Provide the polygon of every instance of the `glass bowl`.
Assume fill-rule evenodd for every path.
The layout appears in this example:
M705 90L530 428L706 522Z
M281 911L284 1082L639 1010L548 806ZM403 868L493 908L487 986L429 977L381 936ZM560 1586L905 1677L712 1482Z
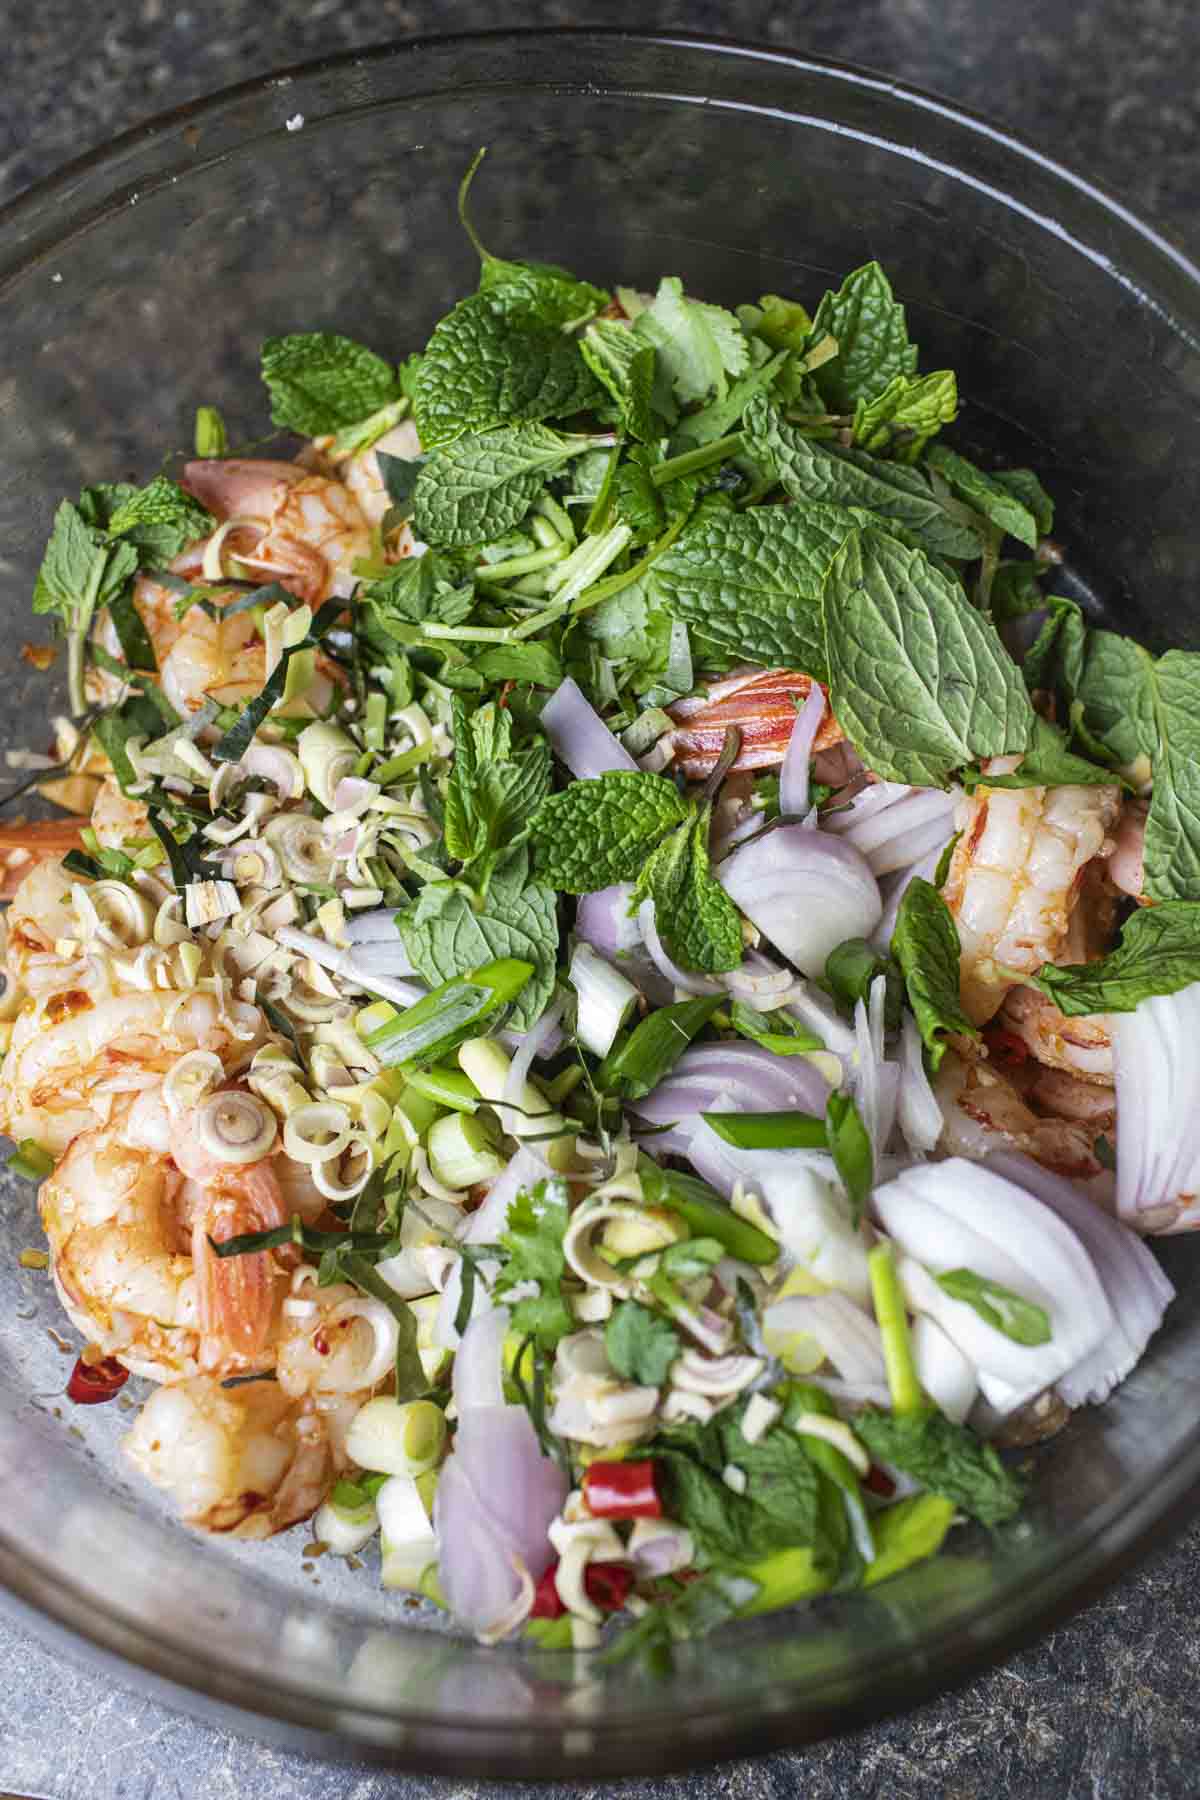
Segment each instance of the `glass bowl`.
M874 255L888 267L928 367L954 366L965 398L957 442L1034 464L1056 496L1072 591L1159 644L1196 638L1194 470L1200 455L1200 275L1112 200L987 124L879 77L745 46L587 31L482 36L401 44L248 83L141 128L40 186L0 213L5 349L0 525L9 643L4 743L40 747L57 694L19 658L33 577L55 500L96 478L149 478L166 453L187 448L196 403L219 405L242 441L268 429L256 347L270 333L330 327L402 356L475 279L475 260L455 221L455 186L477 145L491 148L472 200L482 236L496 252L561 261L594 279L648 285L667 270L710 299L734 303L770 291L815 299L829 280ZM57 1628L172 1701L315 1750L374 1756L403 1767L475 1776L597 1778L649 1772L808 1741L926 1698L1063 1618L1185 1514L1200 1476L1200 1274L1188 1243L1160 1246L1181 1295L1137 1372L1105 1407L1084 1412L1038 1456L1034 1499L1023 1524L994 1539L959 1536L946 1556L868 1594L843 1595L682 1648L664 1680L578 1656L481 1649L432 1629L365 1571L305 1559L303 1528L264 1548L197 1539L167 1517L114 1453L128 1411L63 1407L62 1387L73 1351L50 1335L63 1323L44 1276L17 1266L17 1250L39 1241L31 1189L6 1182L0 1291L0 1581L40 1630Z

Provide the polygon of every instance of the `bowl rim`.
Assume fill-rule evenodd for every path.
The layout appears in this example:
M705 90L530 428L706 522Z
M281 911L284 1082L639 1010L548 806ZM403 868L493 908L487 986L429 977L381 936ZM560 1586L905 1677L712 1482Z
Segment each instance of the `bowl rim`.
M832 1701L821 1711L717 1715L698 1742L663 1737L668 1711L622 1717L622 1743L608 1744L582 1766L565 1755L560 1738L526 1754L517 1739L531 1727L414 1710L393 1714L400 1731L391 1742L364 1728L373 1711L338 1698L314 1709L314 1695L260 1676L248 1698L246 1678L192 1648L101 1608L58 1571L13 1554L0 1529L0 1611L68 1655L148 1688L161 1700L204 1721L327 1757L359 1759L417 1773L532 1779L661 1774L799 1746L854 1730L953 1691L1068 1621L1182 1529L1200 1501L1200 1426L1157 1496L1134 1496L1112 1520L1127 1526L1118 1545L1097 1551L1095 1532L1070 1539L1051 1595L980 1643L967 1641L951 1625L931 1634L916 1665L891 1663L874 1691ZM934 93L859 65L725 36L600 26L563 26L419 34L283 65L157 113L67 162L0 205L0 237L47 219L0 259L0 291L80 230L94 226L124 198L119 182L78 211L62 206L85 179L117 168L125 158L253 99L299 83L434 51L486 50L501 43L585 44L678 51L823 80L851 92L883 95L918 117L940 122L1025 163L1094 209L1094 217L1125 233L1126 243L1103 257L1002 186L990 187L955 165L861 130L855 136L937 167L1055 231L1122 281L1121 257L1139 246L1191 291L1200 340L1200 264L1102 184L1076 173L1021 134ZM644 95L677 104L696 98L682 88L647 88L633 81L588 87L602 103L606 93ZM796 115L743 98L721 104L787 119ZM565 83L548 78L505 82L510 89L564 90ZM231 152L198 155L188 166L194 171ZM148 192L170 176L152 173L137 184ZM274 124L246 138L280 135ZM507 1735L513 1750L496 1747Z

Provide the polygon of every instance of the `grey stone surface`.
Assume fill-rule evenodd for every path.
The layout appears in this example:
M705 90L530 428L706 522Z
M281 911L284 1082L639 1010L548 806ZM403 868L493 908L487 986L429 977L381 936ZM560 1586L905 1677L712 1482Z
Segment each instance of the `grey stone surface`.
M511 0L371 0L191 1L47 0L14 10L0 42L0 199L155 111L275 66L404 34L523 24L610 24L729 34L870 65L989 113L1102 182L1194 251L1200 100L1200 14L1191 0L1041 0L799 0L795 3L615 0L513 4ZM963 1690L904 1718L809 1752L732 1765L685 1782L703 1800L844 1795L910 1800L926 1796L1146 1800L1200 1792L1200 1625L1195 1607L1200 1531L1197 1527L1066 1627ZM0 1789L63 1800L380 1800L384 1794L447 1800L474 1788L311 1762L199 1725L70 1662L0 1621L5 1704L0 1708ZM683 1779L628 1786L639 1800L675 1800Z

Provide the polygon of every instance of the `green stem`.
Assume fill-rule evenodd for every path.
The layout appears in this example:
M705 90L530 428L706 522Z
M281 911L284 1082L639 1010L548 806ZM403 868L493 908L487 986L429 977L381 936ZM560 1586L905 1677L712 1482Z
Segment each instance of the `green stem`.
M551 545L529 553L479 568L475 572L476 580L483 583L493 583L504 582L536 571L552 564L566 560L570 553L570 546L556 537L555 542Z
M612 490L623 445L618 441L610 454L600 489L584 524L584 534L594 534L603 531L608 521L610 511Z
M670 458L650 470L651 477L655 487L661 487L676 479L728 459L743 446L743 433L736 432L695 449Z
M667 550L679 534L687 520L682 514L657 541L647 554L625 571L600 581L583 591L572 605L572 614L576 615L598 604L638 581L655 560Z
M978 610L985 613L990 611L990 598L992 586L999 562L999 555L1003 534L998 527L990 526L983 541L980 568L976 586L975 603Z
M576 530L569 514L552 495L546 491L537 503L535 510L553 526L562 540L572 547L577 541Z
M885 1364L894 1412L898 1415L911 1414L921 1409L925 1402L914 1363L904 1298L900 1287L891 1243L879 1243L868 1255L868 1269L876 1318L881 1334Z
M80 716L86 709L84 682L86 646L95 605L107 564L107 554L96 553L93 563L92 572L78 608L69 639L68 664L69 698L73 715Z

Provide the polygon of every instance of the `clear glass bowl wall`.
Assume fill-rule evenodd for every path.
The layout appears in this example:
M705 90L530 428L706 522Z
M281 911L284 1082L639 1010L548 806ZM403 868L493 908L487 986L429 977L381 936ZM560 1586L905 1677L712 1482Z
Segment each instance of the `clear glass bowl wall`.
M256 349L267 334L329 327L405 355L475 278L474 259L455 222L454 189L475 147L491 146L473 198L480 231L496 252L561 261L598 281L652 285L662 271L727 304L772 291L815 299L829 280L873 255L887 264L928 367L955 366L964 402L957 439L968 451L1032 462L1055 495L1073 588L1155 643L1196 643L1197 524L1191 472L1200 460L1200 283L1194 269L1109 201L988 127L877 78L728 46L567 32L428 42L320 66L230 92L123 139L0 213L5 370L1 379L0 560L9 661L0 746L42 745L53 693L18 657L36 563L56 498L98 478L148 479L168 451L187 449L195 404L217 404L242 442L269 430ZM1200 1473L1200 1278L1186 1242L1161 1247L1181 1296L1136 1375L1106 1407L1085 1412L1039 1456L1035 1496L1025 1522L997 1539L961 1536L948 1556L878 1590L732 1630L678 1656L674 1677L660 1684L580 1658L482 1650L423 1628L370 1575L301 1564L302 1532L264 1550L197 1539L167 1519L118 1465L119 1409L69 1409L60 1394L71 1360L48 1333L63 1323L45 1277L17 1268L17 1251L38 1241L31 1190L9 1181L0 1195L0 1579L26 1615L192 1708L238 1708L241 1727L419 1769L576 1779L655 1770L816 1737L924 1697L1060 1617L1183 1514Z

